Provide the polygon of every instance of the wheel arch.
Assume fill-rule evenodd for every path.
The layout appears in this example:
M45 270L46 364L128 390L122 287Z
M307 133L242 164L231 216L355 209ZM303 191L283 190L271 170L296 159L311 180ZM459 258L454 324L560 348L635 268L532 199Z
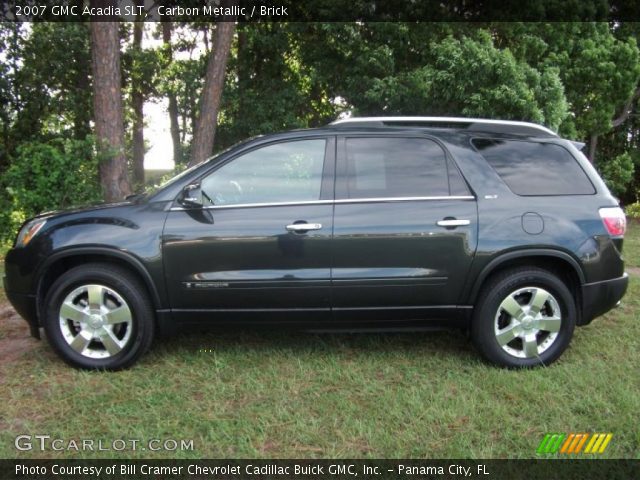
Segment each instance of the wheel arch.
M49 289L60 275L77 266L88 263L103 263L120 266L136 276L145 287L153 306L157 310L162 308L161 298L152 278L143 263L136 257L128 253L104 247L90 247L65 250L51 255L38 270L36 289L38 318L40 319L44 300Z
M579 318L577 323L580 324L581 310L581 285L586 283L584 273L577 260L568 253L551 249L525 249L505 253L491 260L482 270L476 279L468 295L469 304L475 305L479 294L489 277L505 270L525 266L540 267L558 275L568 286L574 295Z

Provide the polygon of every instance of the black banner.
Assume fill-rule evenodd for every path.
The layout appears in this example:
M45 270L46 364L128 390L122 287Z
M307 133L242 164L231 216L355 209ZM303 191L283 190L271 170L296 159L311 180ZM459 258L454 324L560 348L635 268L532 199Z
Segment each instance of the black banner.
M0 6L0 21L28 22L33 21L178 21L219 22L224 21L257 22L306 22L342 22L362 21L377 22L392 21L413 22L420 21L441 22L538 21L640 21L640 3L635 0L584 0L568 1L546 0L524 0L509 2L501 0L467 0L460 2L433 0L355 0L346 2L337 0L158 0L151 2L140 0L118 0L99 2L91 2L84 0L4 0Z
M541 459L537 460L0 460L0 478L4 480L81 480L100 479L137 480L141 479L168 480L222 479L227 480L240 480L259 479L263 480L314 479L349 480L358 479L507 479L511 480L526 479L563 479L608 479L640 479L640 460L559 460Z

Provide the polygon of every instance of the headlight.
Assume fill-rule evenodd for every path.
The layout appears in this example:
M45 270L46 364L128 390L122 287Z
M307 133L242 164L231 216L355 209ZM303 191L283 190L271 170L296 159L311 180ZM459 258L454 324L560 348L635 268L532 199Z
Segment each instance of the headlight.
M24 224L19 233L16 239L15 247L23 247L27 245L46 223L46 219L34 219Z

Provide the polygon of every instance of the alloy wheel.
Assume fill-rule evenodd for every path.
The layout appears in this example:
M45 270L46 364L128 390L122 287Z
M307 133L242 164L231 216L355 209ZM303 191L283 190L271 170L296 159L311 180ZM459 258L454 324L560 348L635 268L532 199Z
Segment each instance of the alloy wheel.
M500 304L495 316L494 329L496 339L501 348L510 355L519 358L537 358L557 340L562 323L562 314L557 299L548 291L539 287L524 287L516 290L506 296Z
M132 338L133 316L129 306L122 296L112 289L103 285L95 284L87 284L74 289L64 298L59 310L59 321L60 329L64 339L74 351L86 357L94 359L102 359L111 357L121 352L128 344Z

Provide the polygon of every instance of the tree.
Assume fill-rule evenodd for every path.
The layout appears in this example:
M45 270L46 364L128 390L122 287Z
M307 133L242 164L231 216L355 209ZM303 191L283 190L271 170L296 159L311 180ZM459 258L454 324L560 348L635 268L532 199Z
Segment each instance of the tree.
M178 165L182 162L182 146L180 134L177 99L173 88L167 88L168 110L170 122L170 130L173 147L173 159L175 164ZM172 23L169 21L162 21L162 36L166 54L166 62L169 66L173 61L173 52L171 43L172 31Z
M17 55L19 63L8 71L14 90L14 104L12 110L11 136L19 143L27 140L42 140L63 137L72 137L78 140L84 140L91 131L92 106L91 72L90 33L88 25L83 23L33 23L28 34L19 39L18 51L7 51L8 56ZM57 49L56 56L50 53L53 49ZM64 49L57 48L64 44Z
M127 164L125 154L123 113L120 65L120 48L118 32L118 22L113 21L109 22L91 22L91 39L95 130L100 161L99 167L100 179L106 201L119 201L131 193L131 189L127 173ZM108 5L108 1L100 0L94 0L91 5L104 8Z
M567 23L502 23L491 26L501 47L511 49L516 57L541 71L551 68L558 70L572 114L566 117L559 131L564 135L581 139L588 143L588 157L595 163L598 138L613 129L620 127L627 118L634 101L634 93L637 89L640 76L640 52L637 42L637 32L624 25L601 22L589 23L583 22Z
M558 69L551 68L540 70L515 57L510 50L496 46L490 31L477 28L471 31L468 25L389 23L378 23L305 25L300 39L303 64L312 66L315 77L334 100L342 99L350 110L362 115L426 115L475 116L543 122L556 130L568 114L568 107Z
M218 113L225 79L226 66L235 29L235 22L227 21L216 24L215 46L208 62L204 86L201 94L199 114L194 134L191 158L189 165L194 165L200 163L210 156L213 150Z
M0 23L0 52L4 58L4 62L0 62L0 123L2 135L0 145L0 172L8 166L9 158L12 148L12 127L14 122L15 114L18 110L17 106L18 98L16 94L15 81L15 77L17 69L17 58L20 50L18 44L20 24Z
M144 137L144 120L143 107L145 98L142 88L142 79L138 78L139 72L135 69L136 65L136 61L141 55L144 24L139 17L133 28L133 42L132 47L134 60L133 73L131 76L131 104L133 111L132 142L133 157L132 160L133 183L137 189L144 184L144 156L145 152Z

